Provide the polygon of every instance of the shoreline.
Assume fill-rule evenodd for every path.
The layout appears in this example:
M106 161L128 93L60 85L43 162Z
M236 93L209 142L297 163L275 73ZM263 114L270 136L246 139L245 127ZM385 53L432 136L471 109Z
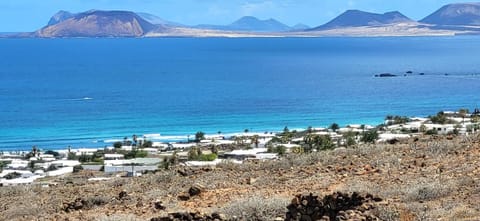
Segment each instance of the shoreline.
M122 142L126 137L129 141L133 135L137 135L140 140L146 139L147 140L159 144L178 144L191 143L195 138L195 133L171 134L168 133L165 135L161 133L150 132L148 133L130 133L123 136L112 136L104 138L74 138L70 139L66 138L58 138L50 140L20 141L14 141L10 143L29 143L33 145L23 145L25 146L20 148L10 147L0 147L0 153L8 153L29 152L32 148L34 146L44 151L50 150L57 151L66 151L69 149L103 149L108 147L112 147L115 142ZM220 130L216 133L209 130L197 130L197 132L204 132L206 140L213 139L217 139L221 137L226 140L230 140L235 137L250 137L254 135L264 136L265 135L277 135L283 132L283 128L287 127L291 131L296 131L300 132L308 130L310 127L317 130L328 130L329 126L312 126L298 127L300 126L290 127L288 126L279 127L275 130L257 130L247 127L244 131L238 130ZM386 116L376 122L362 123L338 124L342 128L348 128L352 125L356 127L363 125L373 128L383 125L387 122ZM429 117L403 116L411 119L424 119ZM457 113L454 111L441 111L447 113ZM42 145L42 143L55 143L53 144ZM332 121L332 124L338 122ZM61 142L54 142L56 141L63 141Z
M152 132L143 134L139 133L129 133L122 136L99 137L85 138L74 138L70 139L66 138L59 138L30 141L26 140L20 141L11 141L6 143L13 143L17 144L26 143L31 143L33 145L20 148L10 147L4 147L0 146L0 152L29 152L33 146L45 150L62 151L67 150L69 146L73 149L102 149L106 147L111 146L116 142L120 142L124 140L124 136L131 140L132 135L136 134L140 138L146 136L149 141L168 144L169 143L186 143L190 137L191 142L195 137L196 132L179 134L169 134L163 135L162 133ZM252 136L256 134L260 135L267 134L272 134L274 135L282 132L285 127L287 127L291 131L306 131L310 126L301 127L299 126L291 127L285 126L277 127L277 129L258 130L248 127L244 127L249 130L248 134L241 130L220 130L222 133L201 130L197 130L205 133L205 137L218 137L219 134L227 139L237 136ZM365 125L376 126L382 123L369 122L371 123L357 123L341 124L341 126L356 125ZM327 124L320 126L311 126L312 128L323 129L329 128ZM62 143L60 144L43 145L41 143ZM66 141L64 142L54 142L56 141ZM83 140L85 142L77 142ZM378 122L383 122L379 120Z

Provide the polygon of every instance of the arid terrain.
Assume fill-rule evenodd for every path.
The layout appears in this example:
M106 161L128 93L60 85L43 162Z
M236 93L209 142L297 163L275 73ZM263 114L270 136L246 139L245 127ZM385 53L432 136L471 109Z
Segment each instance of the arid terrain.
M278 161L252 162L241 164L225 164L212 168L186 168L178 167L167 171L163 170L136 178L117 177L104 181L87 181L88 178L104 175L84 171L68 176L49 181L59 183L55 186L45 187L35 185L0 188L0 220L173 220L173 215L169 218L163 218L174 212L188 212L198 216L197 220L285 220L287 216L287 206L290 204L306 206L311 198L298 196L311 194L321 197L338 192L349 195L354 192L376 198L367 204L358 204L358 208L338 213L345 219L355 219L347 213L357 213L366 220L480 220L480 136L460 137L426 136L394 144L364 145L349 149L340 148L335 150L309 154L289 155ZM296 220L316 220L311 217L297 216ZM300 206L293 210L301 210ZM316 210L326 209L317 207Z

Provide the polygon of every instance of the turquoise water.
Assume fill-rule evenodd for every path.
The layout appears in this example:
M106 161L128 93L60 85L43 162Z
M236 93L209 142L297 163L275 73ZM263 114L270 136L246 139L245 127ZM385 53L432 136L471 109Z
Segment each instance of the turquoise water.
M137 134L159 133L167 140L184 137L197 131L231 133L246 130L261 132L282 130L286 125L290 128L322 127L335 122L343 125L351 123L378 124L389 114L424 116L443 110L455 110L465 107L472 109L479 105L480 74L480 37L418 37L408 38L255 38L235 39L213 38L117 39L0 39L0 149L30 149L33 144L42 148L87 147L105 146L109 141ZM397 78L374 78L373 75L386 72L403 75ZM403 76L406 71L413 71L413 75Z

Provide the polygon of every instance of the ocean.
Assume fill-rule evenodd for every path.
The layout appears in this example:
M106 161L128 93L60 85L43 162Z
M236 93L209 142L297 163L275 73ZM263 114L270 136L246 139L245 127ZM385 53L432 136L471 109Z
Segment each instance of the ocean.
M291 129L314 127L325 127L335 122L341 125L352 124L381 124L386 115L427 116L442 110L475 109L480 103L480 37L472 36L451 37L331 38L192 38L87 39L0 39L0 150L29 150L34 144L44 149L61 149L67 147L102 147L126 136L149 134L162 134L156 139L166 141L181 140L198 131L216 134L219 130L224 134L241 132L245 129L256 132L279 131L286 126ZM392 73L400 76L392 78L374 78L379 73Z

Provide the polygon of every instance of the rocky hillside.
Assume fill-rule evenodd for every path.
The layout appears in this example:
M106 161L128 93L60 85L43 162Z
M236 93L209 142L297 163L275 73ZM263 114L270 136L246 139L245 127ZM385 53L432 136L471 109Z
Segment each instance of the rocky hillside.
M48 23L48 26L54 25L64 21L75 16L75 14L70 12L61 10L62 11L57 12L56 14L52 16Z
M307 154L289 155L278 161L253 162L241 164L223 164L213 168L192 168L178 167L135 178L112 177L108 180L87 181L105 174L85 171L70 176L41 182L55 184L48 187L37 185L10 187L0 187L0 217L7 220L188 220L393 220L480 220L480 136L469 137L456 137L428 136L401 141L395 144L364 145L349 149L342 148L330 151Z
M52 18L50 22L51 24L37 31L36 34L39 37L140 37L153 30L162 31L164 27L154 25L146 21L136 14L132 12L124 11L103 11L93 10L87 12L76 14L69 18L67 13L58 14Z
M446 25L475 26L480 26L480 3L465 3L461 4L451 4L444 6L432 14L421 20L420 22L429 24L440 25Z

